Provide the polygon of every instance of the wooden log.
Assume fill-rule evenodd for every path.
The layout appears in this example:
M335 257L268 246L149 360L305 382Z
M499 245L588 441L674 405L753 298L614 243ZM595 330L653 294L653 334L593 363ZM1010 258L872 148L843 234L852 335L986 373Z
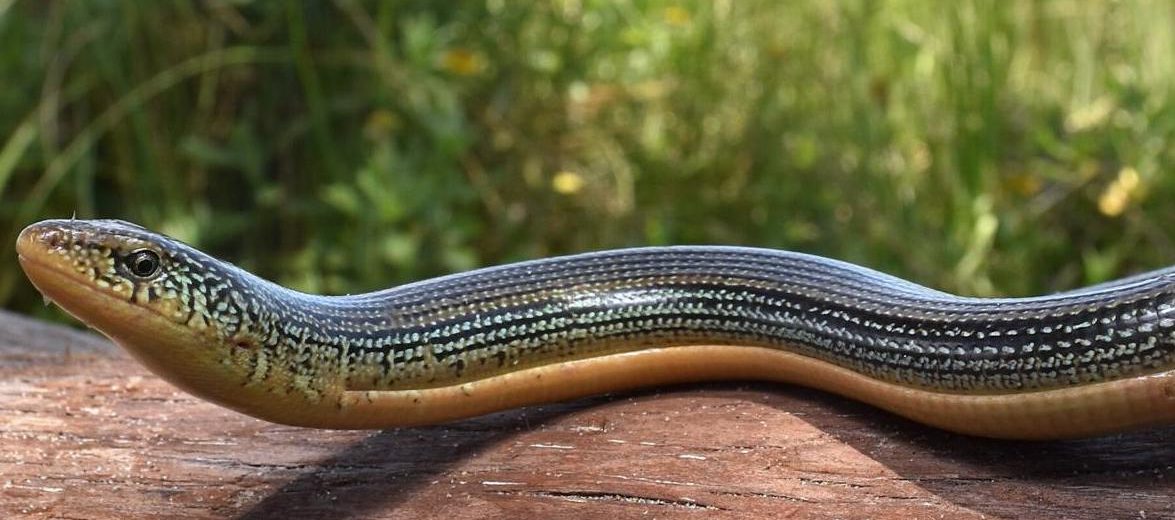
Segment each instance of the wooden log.
M731 518L1055 518L1082 519L1175 517L1175 428L1091 440L1058 442L1005 442L963 437L917 425L863 405L805 389L771 384L740 383L688 386L511 411L447 425L375 432L321 431L267 424L197 400L153 376L110 343L96 336L0 312L0 518L163 518Z

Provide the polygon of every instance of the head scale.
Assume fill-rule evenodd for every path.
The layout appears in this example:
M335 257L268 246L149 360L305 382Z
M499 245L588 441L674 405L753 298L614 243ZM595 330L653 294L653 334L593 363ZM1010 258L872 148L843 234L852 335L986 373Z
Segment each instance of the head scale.
M255 408L257 402L296 386L293 375L283 370L265 343L278 323L274 309L281 303L284 289L168 237L127 222L112 220L51 220L32 224L21 233L16 246L22 268L41 292L71 314L110 337L155 372L192 393L235 409Z
M26 228L18 241L18 251L22 264L37 286L49 272L58 277L67 277L90 288L106 298L122 300L175 322L200 331L213 338L228 339L242 332L243 317L259 302L241 279L250 275L216 260L178 241L124 221L112 220L81 221L80 220L43 221ZM75 315L77 310L70 308L72 300L54 299ZM76 316L88 323L95 324L91 316Z

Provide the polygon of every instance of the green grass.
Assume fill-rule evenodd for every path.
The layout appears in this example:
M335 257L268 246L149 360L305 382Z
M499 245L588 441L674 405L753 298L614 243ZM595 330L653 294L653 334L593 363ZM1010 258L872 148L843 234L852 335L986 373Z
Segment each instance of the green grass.
M441 6L427 1L372 2L0 2L0 64L6 79L0 94L0 240L10 244L21 227L35 219L66 216L126 218L171 234L277 281L314 292L354 292L482 265L583 250L648 244L721 243L787 248L852 260L950 291L982 295L1014 295L1057 290L1172 263L1175 253L1175 144L1175 4L1168 2L820 2L723 1L618 3L583 0L532 4L495 0ZM7 308L44 314L9 250L0 254L0 299Z

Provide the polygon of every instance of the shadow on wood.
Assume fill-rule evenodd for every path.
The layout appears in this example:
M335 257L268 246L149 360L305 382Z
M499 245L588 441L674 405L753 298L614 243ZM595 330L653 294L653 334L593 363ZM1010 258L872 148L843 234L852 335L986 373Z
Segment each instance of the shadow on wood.
M866 406L805 389L769 384L731 384L688 386L511 411L448 425L376 432L310 430L267 424L196 400L147 373L123 353L98 337L0 312L0 516L47 518L517 518L593 518L597 517L718 518L1159 518L1175 516L1170 498L1175 488L1175 428L1083 441L1026 443L967 438L924 427Z

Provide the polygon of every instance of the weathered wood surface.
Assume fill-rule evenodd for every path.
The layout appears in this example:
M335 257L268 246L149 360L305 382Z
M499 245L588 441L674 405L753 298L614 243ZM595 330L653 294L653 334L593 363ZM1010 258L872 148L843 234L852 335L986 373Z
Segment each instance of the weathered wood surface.
M802 389L764 383L692 386L508 412L445 426L375 432L316 431L268 424L196 400L148 373L118 349L98 337L0 312L0 518L588 518L1033 518L1038 519L1175 518L1175 428L1095 440L1046 443L998 442L957 436L922 427L859 404Z

